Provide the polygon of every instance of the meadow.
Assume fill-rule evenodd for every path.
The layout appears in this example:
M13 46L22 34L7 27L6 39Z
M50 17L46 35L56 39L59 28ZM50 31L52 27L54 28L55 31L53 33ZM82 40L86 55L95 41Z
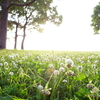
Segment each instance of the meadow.
M0 100L99 100L100 98L100 52L84 52L56 51L35 51L15 50L8 50L4 49L6 50L0 50Z

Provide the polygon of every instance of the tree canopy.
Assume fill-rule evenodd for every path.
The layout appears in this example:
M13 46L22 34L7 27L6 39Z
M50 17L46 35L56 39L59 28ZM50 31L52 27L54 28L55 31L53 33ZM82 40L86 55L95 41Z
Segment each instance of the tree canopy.
M99 4L95 6L93 10L93 14L91 15L92 19L91 21L92 21L91 27L92 25L94 32L94 34L100 34L100 1Z
M6 36L8 24L7 24L9 15L10 13L13 17L14 15L16 16L17 14L17 17L22 17L22 18L26 17L26 15L28 16L31 11L31 15L30 13L31 16L27 17L29 18L27 21L27 25L30 25L34 27L32 28L39 30L37 31L41 30L39 28L40 24L44 24L48 21L50 21L57 25L60 25L62 21L62 16L58 14L57 9L56 11L56 6L52 6L51 3L52 5L53 0L16 0L18 1L12 0L0 0L0 4L1 8L0 13L0 48L5 48L6 46ZM11 23L9 25L11 26L11 30L13 28L11 24Z

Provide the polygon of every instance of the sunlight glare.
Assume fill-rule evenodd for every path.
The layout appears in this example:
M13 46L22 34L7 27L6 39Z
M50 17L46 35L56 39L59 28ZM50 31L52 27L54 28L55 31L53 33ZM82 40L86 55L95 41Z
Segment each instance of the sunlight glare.
M85 0L82 1L78 0L73 1L73 0L68 1L62 0L61 1L57 1L53 2L58 6L58 12L63 15L63 20L62 24L58 27L58 26L51 24L53 23L48 23L45 25L44 26L45 29L43 33L38 33L38 32L33 30L32 33L28 34L25 40L25 44L24 42L25 48L27 50L59 50L76 51L99 51L100 49L98 45L99 45L100 41L100 35L93 35L93 28L90 26L91 22L91 15L93 11L93 8L98 4L99 0L96 1L94 0L89 1ZM18 42L19 45L21 41L21 37ZM19 47L20 49L20 46Z

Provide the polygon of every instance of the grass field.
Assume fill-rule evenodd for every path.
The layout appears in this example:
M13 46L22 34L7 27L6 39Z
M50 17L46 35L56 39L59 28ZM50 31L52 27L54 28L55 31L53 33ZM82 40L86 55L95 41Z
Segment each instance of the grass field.
M0 50L0 100L100 100L100 52L80 52L60 51L34 51L14 50Z

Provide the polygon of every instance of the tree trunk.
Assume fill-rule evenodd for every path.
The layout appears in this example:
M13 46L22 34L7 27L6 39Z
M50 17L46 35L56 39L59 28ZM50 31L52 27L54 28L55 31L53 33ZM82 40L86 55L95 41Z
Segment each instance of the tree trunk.
M2 8L1 14L0 25L0 49L5 49L6 48L6 44L7 32L7 21L8 15L8 11L7 7L9 3L9 0L4 0L4 2Z
M18 48L17 47L17 41L18 33L17 35L18 24L16 24L16 28L15 35L15 40L14 49Z
M21 49L24 49L24 43L26 35L26 27L24 27L23 32L23 37L21 47Z

